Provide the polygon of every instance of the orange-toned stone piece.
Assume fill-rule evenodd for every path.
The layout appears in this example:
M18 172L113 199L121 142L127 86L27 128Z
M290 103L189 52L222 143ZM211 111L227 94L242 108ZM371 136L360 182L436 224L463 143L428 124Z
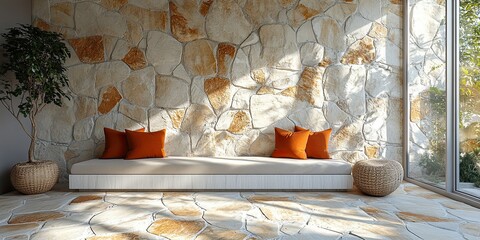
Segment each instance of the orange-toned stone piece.
M199 10L199 6L197 5L197 1L187 0L189 1L185 1L181 4L174 1L169 1L170 13L170 18L171 30L173 35L178 41L183 42L187 42L206 37L204 23L205 25L204 17Z
M213 2L213 0L203 0L200 6L200 13L204 16L206 16L209 10L211 5Z
M378 155L378 151L379 151L378 147L374 146L368 146L366 147L365 148L365 153L369 159L373 159L377 157Z
M226 43L221 43L218 45L217 52L218 71L218 75L221 76L226 77L227 75L230 71L230 67L233 61L235 54L236 50L234 45Z
M122 98L122 97L116 87L112 86L110 86L103 92L101 102L98 108L98 112L102 114L105 114L111 111Z
M373 39L369 37L366 37L352 44L343 57L341 61L341 63L346 64L366 64L370 63L374 61L376 57L376 53L374 44Z
M87 238L87 240L138 240L143 239L138 234L132 233L120 233L116 234L101 236L96 236Z
M40 222L57 219L65 217L64 213L58 212L51 211L47 212L39 212L26 214L18 215L15 216L8 221L9 224L31 223Z
M250 123L250 119L245 111L240 111L235 114L231 123L228 129L226 130L232 133L240 133L244 131L248 126Z
M408 212L400 212L396 214L400 219L411 222L450 222L455 221L452 219L443 218L432 216Z
M99 63L105 61L104 51L103 36L91 36L89 37L80 38L74 39L70 39L69 42L75 51L81 62L86 63Z
M103 198L102 196L94 195L83 195L85 196L81 196L77 197L70 202L70 204L75 204L87 202L92 201L98 200L102 200Z
M100 3L102 6L110 10L117 10L119 9L128 3L128 0L101 0Z
M169 239L191 239L201 230L202 230L205 224L203 221L174 220L172 219L161 219L154 222L147 230L149 232L156 235L165 237Z
M145 57L145 55L143 51L136 47L132 47L129 51L124 57L122 60L124 62L133 70L137 70L145 68L147 64Z
M208 97L212 106L215 110L219 110L226 106L227 105L230 98L230 81L225 78L215 77L206 80L204 86L204 90Z

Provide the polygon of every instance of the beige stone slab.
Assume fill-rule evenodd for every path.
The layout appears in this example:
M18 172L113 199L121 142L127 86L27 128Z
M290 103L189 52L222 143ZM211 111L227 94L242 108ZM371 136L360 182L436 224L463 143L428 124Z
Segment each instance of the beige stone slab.
M476 209L472 211L462 210L448 210L449 213L455 216L468 221L471 222L480 222L480 210Z
M247 235L247 234L240 231L230 230L220 229L222 228L207 227L202 233L198 235L199 236L195 239L202 240L208 240L212 239L223 240L244 240Z
M462 235L456 232L443 229L439 228L423 223L409 223L407 226L408 230L415 234L416 235L424 239L436 239L441 240L446 239L444 240L451 239L462 239Z
M57 239L60 237L58 236L63 236L67 237L67 235L69 239L76 240L84 239L87 237L93 236L93 232L91 230L89 226L85 226L79 225L81 226L76 226L61 228L51 228L44 230L43 229L36 233L32 235L30 239L35 240L53 239Z
M240 229L244 225L244 221L241 213L236 212L222 211L208 211L203 215L203 219L204 219L210 224L217 227L228 229L236 230Z
M316 240L314 239L334 240L339 239L342 235L340 233L317 227L309 225L300 230L301 231L297 234L286 237L280 238L283 239L289 239L293 240L295 239Z
M19 207L23 205L25 200L14 197L10 197L12 198L0 198L0 214L6 214Z
M95 201L91 202L87 202L79 204L70 204L60 209L63 211L73 212L80 213L86 212L97 213L101 212L112 206L113 206L113 204L101 201L96 202Z
M129 206L122 205L114 206L99 214L94 216L89 223L92 225L97 225L102 226L106 224L113 225L131 220L142 218L149 218L154 210L147 209L143 209L139 207L131 205Z
M90 219L97 213L93 212L90 212L86 211L86 212L77 213L73 213L70 215L66 217L47 221L41 229L56 228L69 227L82 225L84 226L88 226L89 224Z
M51 211L56 210L70 203L71 200L76 197L66 195L68 196L66 196L60 197L60 196L53 198L54 197L48 198L32 199L26 200L25 205L22 206L18 208L13 211L15 214L30 213L42 211Z
M147 234L146 229L152 224L153 220L152 215L144 215L146 216L141 216L135 219L131 219L124 221L117 219L120 221L111 221L98 223L98 222L93 223L92 222L90 226L93 232L97 235L109 235L122 232L136 232L140 233Z
M190 217L199 217L202 215L202 211L195 203L193 194L187 193L165 193L162 199L162 202L171 213L177 216Z
M279 227L277 223L271 221L265 220L247 219L247 223L246 228L248 231L261 238L266 239L274 238L278 236L279 234Z

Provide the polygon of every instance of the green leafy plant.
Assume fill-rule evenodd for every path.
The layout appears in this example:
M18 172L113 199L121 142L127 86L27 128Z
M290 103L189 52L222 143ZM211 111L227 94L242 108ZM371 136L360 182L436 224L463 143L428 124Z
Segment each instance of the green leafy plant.
M480 2L477 0L462 0L460 3L459 25L460 75L459 89L460 93L460 128L470 127L479 113L478 106L478 101L480 98L480 33L480 20L478 17L480 14ZM480 161L480 149L474 149L476 150L460 153L460 164L459 168L461 182L469 182L473 183L480 188L480 173L477 165Z
M480 54L480 20L478 17L480 14L480 2L477 0L460 0L459 30L460 74L460 106L462 110L460 113L461 114L460 127L466 127L463 125L470 123L478 112L478 99L480 99Z
M34 149L37 131L36 127L35 118L42 109L47 105L52 103L60 107L64 98L70 99L68 89L68 79L65 73L64 61L70 56L70 52L62 41L62 37L57 33L45 31L30 25L21 25L18 27L10 28L7 33L1 34L5 41L1 46L5 50L3 55L7 61L0 66L0 75L3 76L0 80L0 101L5 108L14 116L31 140L28 157L28 162L34 162ZM21 120L22 116L30 120L31 130L29 131ZM14 79L8 76L14 74Z
M474 183L478 188L480 185L480 170L478 166L480 162L480 149L478 148L473 151L464 153L463 152L460 156L459 173L460 171L460 182L467 182Z
M423 167L426 175L428 177L434 181L442 181L445 176L445 164L446 154L445 150L446 138L446 120L445 116L446 108L446 92L442 89L434 87L430 87L428 91L424 95L424 103L429 105L425 106L429 109L426 113L429 114L430 124L430 128L432 131L428 132L429 146L429 152L422 155L419 160L419 166Z
M423 155L422 155L419 162L419 166L423 167L425 169L425 173L430 176L438 176L444 174L445 165L445 161L436 154L425 154Z

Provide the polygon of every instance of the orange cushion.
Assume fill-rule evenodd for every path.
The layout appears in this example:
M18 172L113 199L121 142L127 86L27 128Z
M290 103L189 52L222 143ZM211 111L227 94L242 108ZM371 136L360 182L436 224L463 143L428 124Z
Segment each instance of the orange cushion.
M126 159L155 158L162 158L167 156L164 149L165 143L166 129L155 132L137 132L126 130L127 139L128 145L128 151L125 158Z
M105 140L105 148L103 153L101 157L99 158L106 159L124 158L128 150L127 140L126 138L126 134L127 133L108 128L104 128ZM145 128L140 129L134 131L140 132L144 132Z
M282 158L307 159L307 155L305 151L310 131L307 130L305 131L292 132L278 128L275 128L275 149L271 157Z
M328 129L323 131L317 132L310 132L310 134L306 147L306 153L309 158L327 159L331 158L328 151L328 146L330 137L332 130L333 129ZM298 126L295 126L295 131L303 131L308 130Z

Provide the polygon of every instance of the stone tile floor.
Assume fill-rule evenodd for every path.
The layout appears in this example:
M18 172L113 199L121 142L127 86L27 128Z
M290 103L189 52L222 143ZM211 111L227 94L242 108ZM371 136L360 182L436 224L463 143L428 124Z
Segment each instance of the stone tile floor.
M217 192L213 193L145 192L96 192L92 193L55 191L33 196L28 196L12 193L0 196L0 239L116 239L274 239L450 239L480 239L480 210L455 201L408 183L404 183L397 191L386 197L380 198L364 196L356 191L346 192L276 192L272 193L258 192Z

